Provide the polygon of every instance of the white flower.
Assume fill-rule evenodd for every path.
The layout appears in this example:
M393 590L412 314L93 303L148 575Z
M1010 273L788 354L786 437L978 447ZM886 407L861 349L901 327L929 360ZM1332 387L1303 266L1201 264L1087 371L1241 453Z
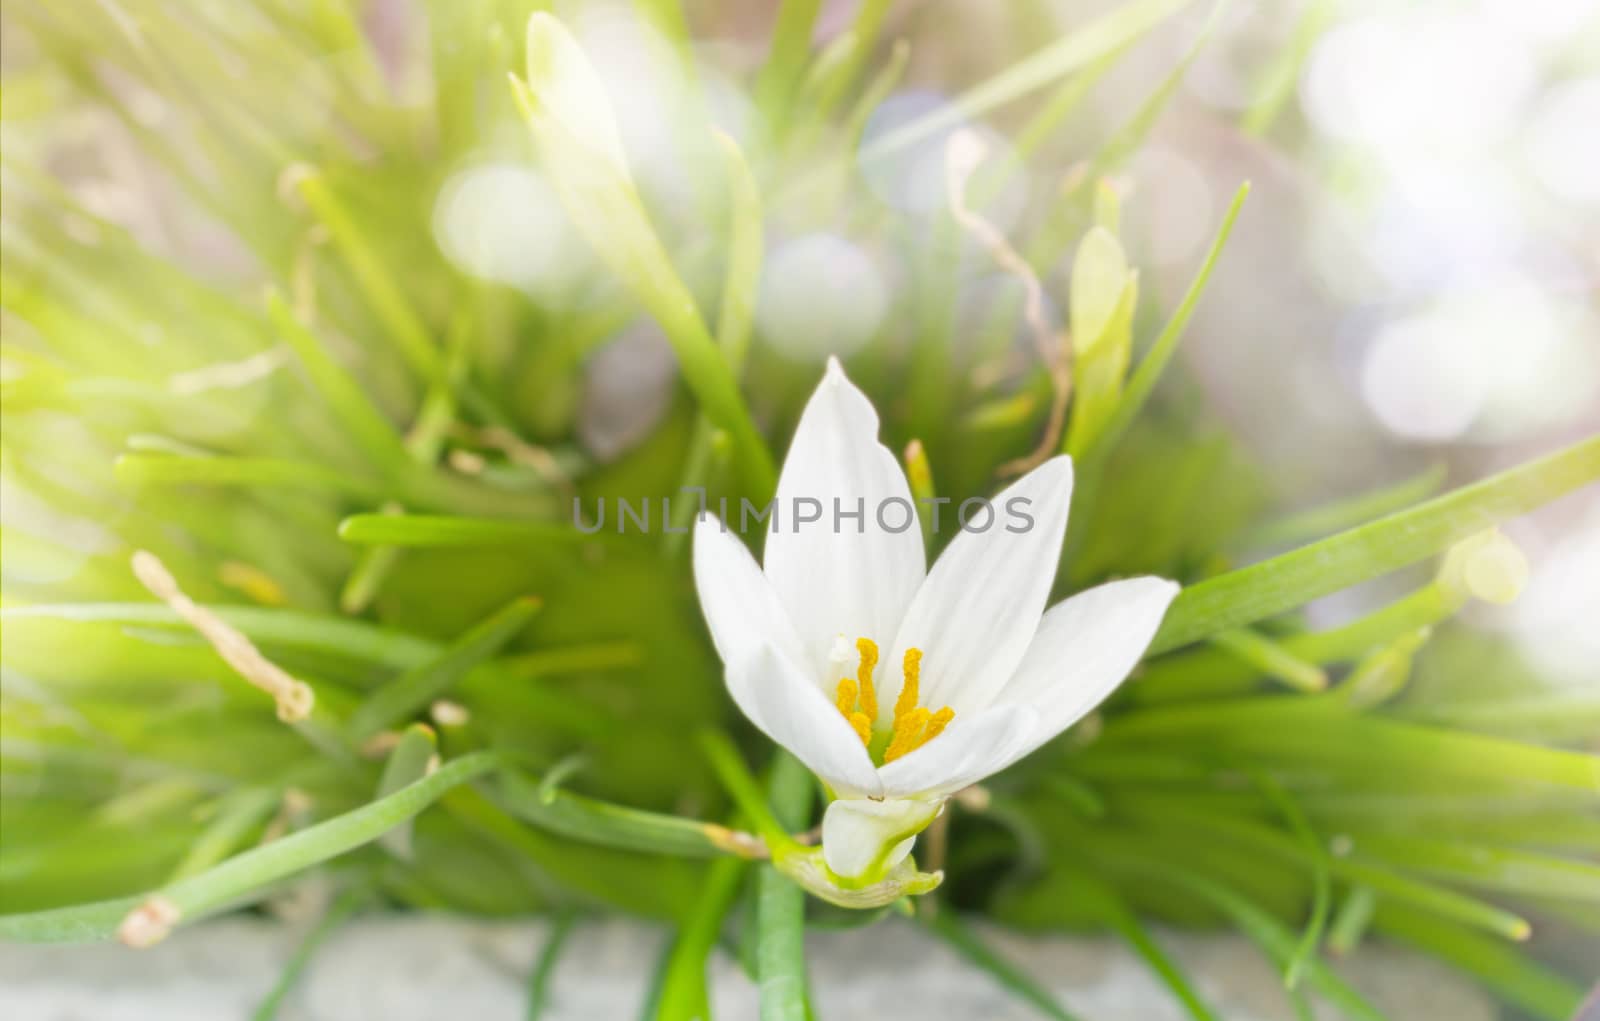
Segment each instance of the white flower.
M907 480L894 456L877 440L879 417L833 359L800 421L778 483L776 526L767 537L764 570L720 520L704 514L694 536L694 571L701 604L734 700L752 722L824 780L832 796L822 826L822 858L845 887L877 882L905 859L917 834L939 814L948 796L1012 764L1077 721L1107 697L1138 662L1179 588L1153 576L1116 581L1075 596L1044 612L1063 542L1073 481L1070 458L1051 459L992 499L992 516L977 512L929 572Z

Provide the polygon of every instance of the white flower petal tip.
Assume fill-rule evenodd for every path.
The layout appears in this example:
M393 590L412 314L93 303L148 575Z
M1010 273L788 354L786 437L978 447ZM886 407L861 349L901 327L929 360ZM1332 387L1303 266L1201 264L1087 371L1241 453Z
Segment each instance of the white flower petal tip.
M942 871L927 873L918 870L914 860L909 856L885 872L876 882L860 884L842 880L828 868L820 849L807 849L780 856L773 861L777 869L809 893L829 903L848 909L873 909L888 905L904 897L922 895L937 889L945 876Z
M824 860L831 871L846 881L870 883L900 863L909 853L916 836L942 812L942 800L893 799L889 800L839 799L830 803L824 815L821 833Z

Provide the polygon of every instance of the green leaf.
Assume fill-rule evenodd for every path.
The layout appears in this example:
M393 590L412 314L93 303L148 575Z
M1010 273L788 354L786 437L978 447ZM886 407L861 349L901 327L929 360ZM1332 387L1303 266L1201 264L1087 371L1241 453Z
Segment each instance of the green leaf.
M734 859L724 859L712 867L704 883L701 895L690 917L680 927L667 963L656 1015L657 1021L705 1021L711 1017L707 972L709 960L716 948L724 919L733 905L749 867L747 863Z
M299 194L315 217L325 227L370 306L384 326L389 338L412 369L425 378L438 378L444 371L443 360L431 332L406 295L406 291L384 262L383 257L341 200L320 174L300 166L301 172L293 178Z
M740 834L721 825L620 806L558 789L550 789L520 772L508 771L503 775L500 800L509 813L538 827L576 840L644 853L693 857L712 857L731 853L751 856L762 851L761 845L747 834Z
M1239 187L1196 274L1174 312L1133 373L1122 393L1116 408L1084 457L1101 461L1131 424L1146 403L1175 352L1231 232L1235 221L1251 188L1247 181Z
M184 484L281 488L321 492L378 503L384 496L384 487L373 481L360 478L316 463L277 458L233 456L182 456L159 454L127 454L116 458L115 472L118 482L135 486L178 485Z
M1600 438L1599 434L1533 462L1514 468L1411 508L1282 555L1188 587L1178 596L1151 646L1152 653L1168 650L1221 631L1276 615L1317 598L1425 559L1472 535L1552 501L1600 478Z
M1140 37L1187 4L1190 0L1132 0L1043 48L960 95L953 102L880 137L860 152L861 161L875 160L1037 90Z
M278 334L292 347L315 387L364 453L380 466L392 472L410 464L410 458L400 438L391 424L370 400L365 391L328 353L321 341L299 322L277 291L269 291L267 298L269 316Z
M1052 994L1019 967L1001 955L986 943L950 909L946 909L931 913L924 911L918 914L928 929L943 940L971 963L990 974L1003 988L1039 1011L1043 1016L1062 1021L1078 1021L1064 1009Z
M775 137L783 137L791 105L800 84L811 47L812 29L821 5L821 0L781 0L769 50L755 86L756 105L769 132Z
M1384 866L1335 857L1326 859L1330 872L1349 882L1364 885L1387 900L1408 905L1513 940L1527 939L1529 922L1508 911L1431 882L1411 878ZM1124 798L1122 809L1150 824L1188 833L1203 833L1253 852L1262 852L1315 869L1317 865L1302 842L1260 822L1233 818L1219 812L1196 808L1180 798L1147 796L1133 799Z
M658 322L676 353L682 374L709 419L733 437L737 462L758 499L764 500L775 487L775 473L770 454L755 427L732 374L713 341L694 300L653 228L627 167L615 125L611 103L597 74L567 30L551 14L534 12L527 27L527 83L511 77L513 89L544 164L568 214L603 261Z
M1199 996L1188 978L1154 938L1114 888L1087 872L1073 874L1073 883L1094 905L1103 918L1146 963L1169 988L1195 1021L1218 1021L1217 1017Z
M177 910L179 922L192 920L227 906L286 877L336 857L373 840L400 823L409 820L450 789L496 769L501 760L492 752L477 752L456 759L425 778L389 796L251 850L195 876L184 878L143 896L24 914L0 916L0 939L24 942L83 942L111 938L129 911L159 896Z
M437 737L433 729L425 724L417 723L407 727L387 759L377 790L376 797L384 797L422 778L435 762L438 748ZM379 839L379 843L387 850L403 858L409 858L411 853L411 822L399 825Z
M1241 548L1258 548L1310 541L1405 508L1435 495L1446 479L1447 465L1437 462L1415 476L1367 492L1285 515L1250 531L1238 544Z
M1276 678L1295 690L1306 692L1317 692L1327 688L1327 674L1314 664L1301 659L1278 643L1247 629L1234 629L1217 633L1210 638L1211 643L1268 676Z
M1374 918L1375 930L1448 962L1473 980L1492 989L1505 999L1547 1021L1579 1021L1584 989L1505 944L1413 911L1403 910L1383 904Z
M542 1017L549 1002L549 984L574 926L576 916L573 912L567 911L557 915L551 923L549 934L540 950L536 965L530 976L525 1021L536 1021Z
M273 1021L277 1016L283 1001L299 980L315 953L333 932L346 922L369 897L369 891L363 887L347 889L338 897L300 942L283 969L277 981L253 1014L252 1021Z
M418 548L543 545L551 543L580 541L590 537L569 524L554 524L548 522L424 515L368 513L349 516L341 521L338 530L339 539L352 544Z
M543 605L535 597L519 597L460 637L435 658L421 664L375 691L350 715L348 730L353 740L360 742L416 712L443 694L460 678L474 667L493 656L521 631Z

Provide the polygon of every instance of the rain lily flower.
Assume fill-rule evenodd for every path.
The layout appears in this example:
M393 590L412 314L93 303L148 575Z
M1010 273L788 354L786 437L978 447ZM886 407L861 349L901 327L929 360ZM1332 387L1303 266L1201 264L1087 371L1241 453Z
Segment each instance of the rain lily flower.
M823 780L832 799L822 822L821 864L809 864L839 891L859 890L915 871L906 860L917 834L937 817L948 797L1016 762L1093 710L1128 675L1148 645L1180 586L1152 576L1117 581L1083 592L1045 611L1063 540L1073 481L1072 462L1065 455L1043 463L993 499L991 515L975 514L929 571L907 480L895 457L878 440L879 417L833 359L800 421L779 479L776 523L766 540L764 569L716 516L703 515L694 534L694 571L701 604L734 701L751 721ZM825 508L816 521L783 517L802 503Z

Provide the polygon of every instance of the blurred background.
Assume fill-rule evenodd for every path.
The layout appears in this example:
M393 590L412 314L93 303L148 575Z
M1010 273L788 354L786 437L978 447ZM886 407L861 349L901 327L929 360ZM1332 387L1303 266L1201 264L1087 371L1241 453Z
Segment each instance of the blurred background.
M555 9L599 73L645 210L706 319L746 316L743 390L775 453L829 354L840 355L882 408L890 447L923 441L942 493L979 493L1047 432L1052 390L1016 277L951 216L950 138L982 139L982 216L1034 266L1052 330L1067 329L1075 246L1091 225L1110 226L1140 276L1132 348L1144 351L1200 267L1241 182L1253 185L1156 402L1075 531L1063 589L1142 569L1197 580L1515 465L1600 431L1600 10L1589 0L1234 0L1231 4L825 0L788 51L775 5L386 0L102 0L71 5L9 0L1 12L0 521L6 606L144 601L127 554L155 548L196 599L347 617L442 642L527 590L547 600L512 659L519 695L468 686L459 699L472 712L445 749L511 742L545 766L581 748L589 793L692 814L719 802L684 733L727 712L676 549L589 554L555 543L512 556L490 546L350 540L348 514L398 510L567 524L572 500L665 495L687 480L747 492L688 394L671 340L616 272L532 145L503 80L522 66L522 27L532 9ZM2 897L7 912L125 894L169 876L218 796L281 768L340 805L356 795L301 764L304 751L191 640L110 611L76 621L13 618L5 624ZM1521 598L1506 607L1473 602L1426 647L1405 696L1403 717L1585 752L1600 750L1600 487L1505 526L1530 566ZM551 903L505 851L467 844L460 819L418 824L416 859L385 888L400 901L506 914ZM736 141L762 199L761 272L747 311L727 310L723 255L739 185L705 123ZM377 466L351 416L328 406L297 324L402 436L411 467ZM369 661L288 644L268 650L342 712L382 673ZM1314 602L1288 629L1337 627L1414 588L1427 572L1402 572ZM1593 919L1549 894L1557 935L1534 949L1577 980L1593 978ZM1089 40L1072 71L1027 90L996 75L1080 29ZM662 873L620 893L630 909L669 914L695 877ZM254 756L250 771L224 766L202 721ZM142 835L114 869L85 841ZM596 864L580 856L552 866L562 883Z

